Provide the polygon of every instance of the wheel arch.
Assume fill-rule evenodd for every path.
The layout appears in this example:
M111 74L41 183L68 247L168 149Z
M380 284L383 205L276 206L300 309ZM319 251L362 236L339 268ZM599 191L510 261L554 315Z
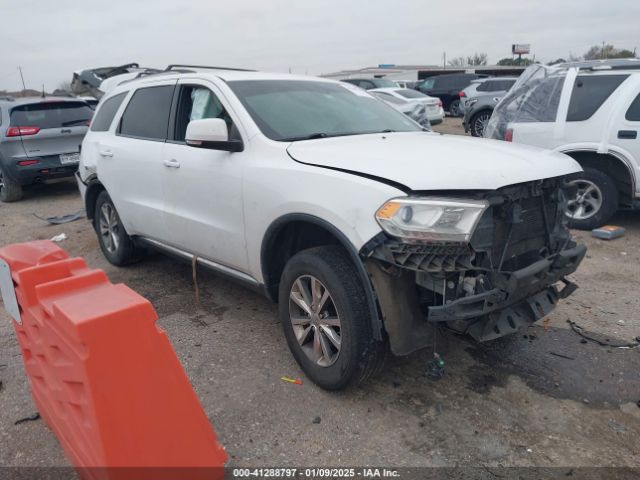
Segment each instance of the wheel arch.
M603 153L599 153L595 150L583 149L578 149L574 150L561 150L561 152L570 156L580 164L584 168L586 167L598 170L611 177L615 183L619 193L619 205L629 207L633 205L636 182L635 177L627 159L616 152L610 151Z
M93 177L88 181L84 199L86 216L90 220L94 219L95 208L98 196L102 191L106 191L106 189L102 183L96 178L98 177Z
M383 326L381 317L378 310L372 285L366 270L357 250L345 234L332 224L321 218L309 214L293 213L278 218L269 226L262 240L260 255L260 260L265 293L272 301L277 302L280 278L288 259L301 250L318 246L329 245L338 245L344 248L355 266L364 287L371 319L372 334L376 340L383 340Z

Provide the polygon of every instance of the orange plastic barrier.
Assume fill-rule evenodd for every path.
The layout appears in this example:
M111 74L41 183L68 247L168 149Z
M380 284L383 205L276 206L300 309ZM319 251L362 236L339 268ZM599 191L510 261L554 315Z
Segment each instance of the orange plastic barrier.
M69 258L65 251L48 240L10 245L0 249L0 257L9 265L21 316L21 324L14 322L34 400L41 415L60 441L68 457L84 478L98 479L147 478L223 478L223 466L227 458L164 332L155 325L157 316L150 302L124 285L111 284L103 270L89 269L82 258Z

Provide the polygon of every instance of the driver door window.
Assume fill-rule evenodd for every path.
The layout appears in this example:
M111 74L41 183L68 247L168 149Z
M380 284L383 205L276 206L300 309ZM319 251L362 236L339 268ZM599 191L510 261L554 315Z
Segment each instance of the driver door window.
M189 121L211 118L222 118L227 124L230 139L240 139L237 131L229 115L222 104L213 92L206 87L198 86L183 85L180 89L176 111L174 126L174 134L173 141L182 143L185 142L185 136Z

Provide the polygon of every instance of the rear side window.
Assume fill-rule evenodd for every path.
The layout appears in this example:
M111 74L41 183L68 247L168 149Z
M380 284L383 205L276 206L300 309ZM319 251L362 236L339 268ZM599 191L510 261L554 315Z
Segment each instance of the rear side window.
M430 78L426 80L420 85L421 90L422 89L430 89L434 88L436 83L436 79L434 78Z
M120 123L119 132L122 135L163 141L167 139L168 123L173 93L175 85L149 87L138 89L133 95L127 106Z
M640 121L640 93L631 104L626 114L626 120L631 121Z
M92 123L91 131L101 132L108 131L118 109L122 103L127 93L128 92L124 92L107 99L100 107Z
M489 92L508 91L515 82L515 80L492 80L494 81L489 80L482 83L477 87L477 91L484 92Z
M576 78L568 109L567 121L583 121L589 119L629 75L599 75L597 76L579 76Z
M87 125L92 117L94 112L85 102L46 102L22 105L12 108L10 116L10 124L13 126L33 126L42 129L58 128L76 126Z

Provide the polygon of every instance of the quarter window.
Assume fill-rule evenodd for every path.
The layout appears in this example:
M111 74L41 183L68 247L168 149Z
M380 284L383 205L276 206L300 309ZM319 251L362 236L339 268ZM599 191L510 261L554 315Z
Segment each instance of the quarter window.
M567 121L583 121L590 118L629 75L597 75L595 76L578 76L575 81L573 90L570 101L567 117Z
M108 131L117 111L128 92L123 92L104 101L98 110L92 123L91 131L100 132Z
M174 85L150 87L138 89L133 95L127 106L120 123L119 133L123 135L156 140L166 140L167 136L168 124L169 117Z
M640 121L640 93L631 104L626 114L626 120L631 121Z

